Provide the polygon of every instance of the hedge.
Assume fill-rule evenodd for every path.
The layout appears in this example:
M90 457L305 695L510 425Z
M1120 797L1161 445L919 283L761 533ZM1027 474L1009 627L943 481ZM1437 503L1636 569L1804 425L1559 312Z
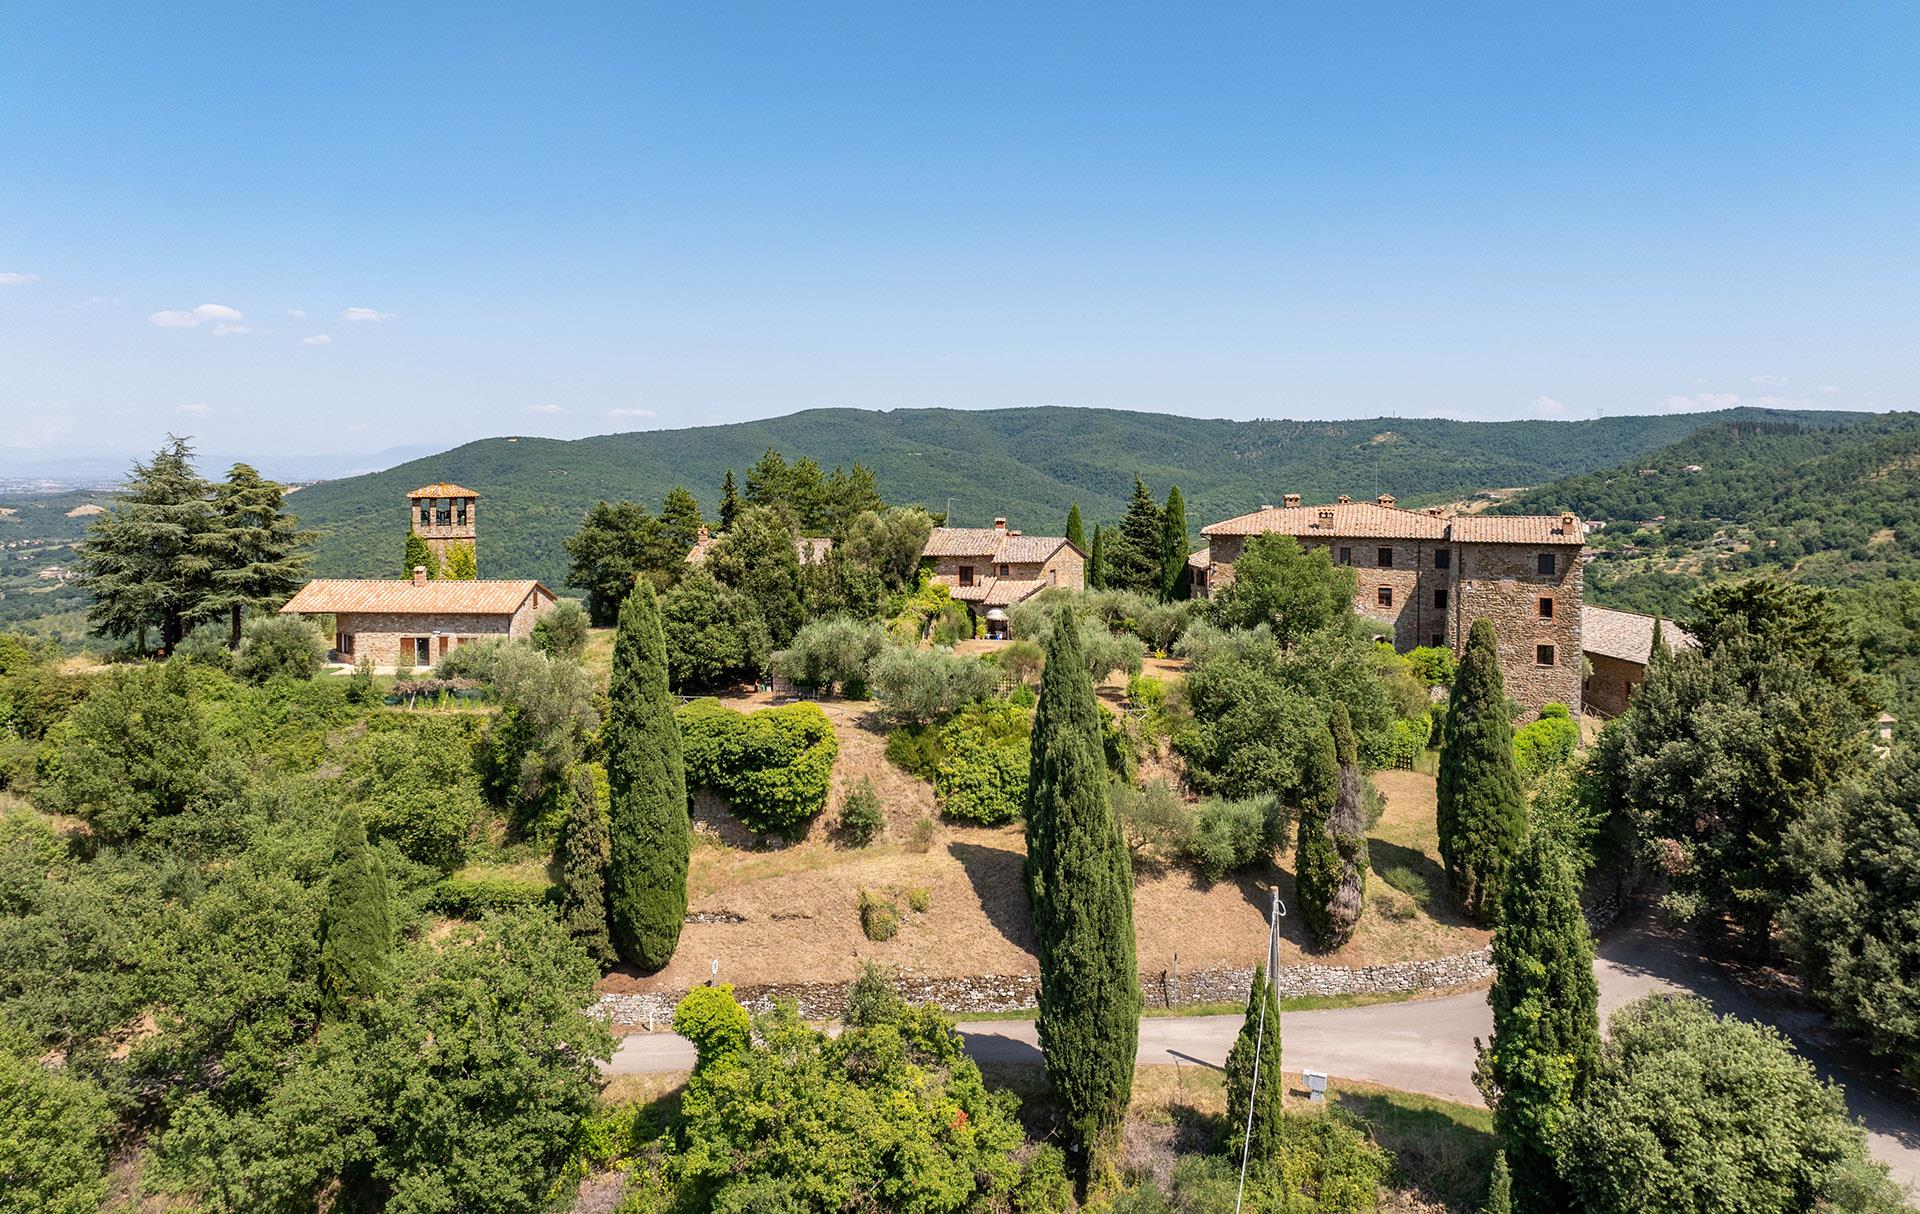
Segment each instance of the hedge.
M1031 713L1007 703L990 701L968 707L939 731L943 752L934 777L935 792L942 812L951 817L991 826L1010 821L1020 814L1026 789L1030 754Z
M432 888L428 900L431 910L457 918L477 919L489 911L521 909L558 902L558 888L544 878L536 879L510 875L466 876L456 874L445 877Z
M710 698L702 698L675 710L683 735L683 753L688 785L707 787L728 800L735 815L756 833L791 832L825 809L838 743L829 720L817 704L799 703L742 714Z

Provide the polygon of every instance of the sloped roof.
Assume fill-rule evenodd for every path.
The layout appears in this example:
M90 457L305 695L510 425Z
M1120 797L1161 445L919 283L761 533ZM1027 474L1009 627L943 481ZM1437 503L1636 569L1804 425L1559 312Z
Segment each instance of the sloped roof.
M1189 554L1186 562L1188 567L1198 569L1208 569L1211 564L1211 547L1204 547Z
M478 494L474 491L449 482L438 482L418 488L408 494L409 499L434 498L477 498Z
M1322 505L1290 507L1269 507L1202 527L1202 536L1279 533L1297 536L1337 536L1353 538L1406 539L1442 539L1446 536L1447 520L1427 513L1378 505L1372 502L1351 502ZM1330 525L1323 525L1321 515L1331 513Z
M1016 534L996 528L955 528L935 527L921 553L923 557L977 557L989 563L1043 563L1069 542L1066 537Z
M358 579L316 579L306 584L279 610L286 614L365 613L372 612L410 614L444 613L451 614L511 615L536 591L553 599L553 593L536 580L430 580L420 585L408 580Z
M1584 530L1576 518L1568 526L1561 516L1501 516L1465 515L1450 520L1451 537L1459 542L1514 543L1537 545L1567 545L1578 546L1584 544Z
M1655 617L1638 613L1585 605L1582 610L1581 637L1583 651L1642 665L1650 660ZM1670 620L1663 620L1660 625L1663 638L1673 650L1692 649L1699 647L1696 638Z
M1046 588L1051 584L1046 578L993 578L987 594L981 602L990 607L1004 607L1020 602Z

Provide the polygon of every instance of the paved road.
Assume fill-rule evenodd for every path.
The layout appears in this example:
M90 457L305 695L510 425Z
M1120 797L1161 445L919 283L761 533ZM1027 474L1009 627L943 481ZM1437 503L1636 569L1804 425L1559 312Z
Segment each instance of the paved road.
M1310 1069L1473 1104L1482 1102L1471 1080L1475 1039L1491 1035L1491 1016L1483 993L1348 1009L1289 1013L1284 1016L1284 1060L1288 1070ZM1819 1017L1762 1006L1712 968L1655 931L1637 928L1618 931L1601 946L1596 964L1602 1022L1618 1006L1655 991L1691 992L1709 1000L1721 1011L1775 1023L1831 1076L1846 1085L1850 1109L1867 1123L1870 1150L1904 1184L1920 1186L1920 1114L1901 1091L1835 1064L1814 1033ZM1238 1015L1143 1018L1138 1057L1141 1064L1222 1064L1241 1024ZM607 1069L613 1074L689 1070L695 1060L691 1045L675 1034L659 1033L625 1037ZM960 1024L970 1054L981 1061L1040 1061L1032 1021L995 1021Z

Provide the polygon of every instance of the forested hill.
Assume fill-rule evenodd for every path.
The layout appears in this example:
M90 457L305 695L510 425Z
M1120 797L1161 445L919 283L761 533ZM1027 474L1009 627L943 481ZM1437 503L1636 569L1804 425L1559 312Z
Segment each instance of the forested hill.
M1594 566L1592 597L1651 610L1673 610L1689 586L1701 578L1772 569L1820 586L1863 586L1920 577L1920 414L1898 413L1846 419L1840 426L1745 419L1708 426L1663 449L1605 471L1564 477L1517 496L1499 508L1503 512L1537 512L1571 508L1586 518L1608 520L1607 528L1590 539L1603 559Z
M1076 499L1089 522L1119 518L1136 472L1160 493L1179 483L1194 527L1299 492L1310 497L1390 491L1410 502L1441 500L1490 486L1525 485L1608 467L1671 443L1722 418L1803 420L1836 416L1753 412L1605 418L1580 422L1524 421L1484 423L1388 418L1336 422L1224 421L1100 409L1031 408L996 410L814 410L763 421L700 428L620 434L569 441L524 437L483 440L378 473L309 487L290 500L304 522L327 532L318 549L317 572L326 576L391 575L400 561L404 493L422 484L447 479L479 491L482 576L538 576L558 586L567 566L561 544L595 500L631 498L654 508L672 485L686 485L712 513L727 468L739 475L771 445L791 459L807 455L826 468L860 462L873 470L887 499L952 510L956 522L983 525L1001 513L1029 532L1058 529Z

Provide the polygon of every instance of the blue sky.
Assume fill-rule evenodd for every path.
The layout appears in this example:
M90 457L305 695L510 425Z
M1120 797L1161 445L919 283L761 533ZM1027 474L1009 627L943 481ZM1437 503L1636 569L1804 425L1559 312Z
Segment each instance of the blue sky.
M170 428L223 451L359 451L504 433L579 434L737 420L814 407L1096 405L1229 417L1404 415L1579 417L1747 402L1866 408L1920 407L1920 102L1914 85L1920 9L1912 5L1214 5L889 5L250 5L13 7L0 51L0 446L149 448Z

